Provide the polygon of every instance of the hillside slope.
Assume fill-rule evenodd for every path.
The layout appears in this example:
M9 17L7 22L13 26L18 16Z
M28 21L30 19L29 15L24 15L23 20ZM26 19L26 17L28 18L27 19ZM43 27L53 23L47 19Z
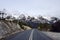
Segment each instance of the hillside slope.
M20 27L20 25L16 23L7 21L0 21L0 39L5 37L11 34L22 30Z

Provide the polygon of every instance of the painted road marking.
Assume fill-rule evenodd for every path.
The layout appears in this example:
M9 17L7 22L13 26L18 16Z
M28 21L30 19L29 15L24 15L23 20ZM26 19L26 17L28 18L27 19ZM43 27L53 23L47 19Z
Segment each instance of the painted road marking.
M33 40L33 35L34 29L33 29L30 35L29 40Z

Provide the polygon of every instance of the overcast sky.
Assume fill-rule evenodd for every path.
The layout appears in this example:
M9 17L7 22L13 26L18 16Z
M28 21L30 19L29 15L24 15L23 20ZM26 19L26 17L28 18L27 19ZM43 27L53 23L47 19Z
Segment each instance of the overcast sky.
M60 17L60 0L0 0L0 10L4 9L4 8L9 12L13 12L15 14L19 15L21 13L26 14L24 15L36 16L40 15L49 17L53 16ZM18 13L17 14L17 12L18 12Z

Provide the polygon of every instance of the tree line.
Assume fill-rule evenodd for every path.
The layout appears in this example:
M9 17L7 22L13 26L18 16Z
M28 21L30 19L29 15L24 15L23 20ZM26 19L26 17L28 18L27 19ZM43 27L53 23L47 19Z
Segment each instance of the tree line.
M31 28L35 28L33 27L34 25L37 25L36 28L40 30L43 30L43 31L57 31L57 32L59 31L60 32L60 19L56 17L51 17L51 20L45 19L43 16L38 16L37 19L34 17L29 16L27 17L23 14L20 15L20 16L18 17L18 19L15 18L14 16L13 17L11 15L7 15L7 13L5 13L4 11L0 11L0 20L7 20L7 21L12 21L19 24L22 29L24 29L23 25L25 25L31 27ZM34 24L35 22L36 24ZM33 26L32 23L33 23ZM38 24L38 25L37 24Z

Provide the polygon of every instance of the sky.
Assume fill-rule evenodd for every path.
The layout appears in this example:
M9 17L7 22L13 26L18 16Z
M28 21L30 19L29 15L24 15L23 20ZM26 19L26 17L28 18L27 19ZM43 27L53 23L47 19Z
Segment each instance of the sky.
M7 9L5 10L11 14L18 15L23 14L31 16L36 16L40 15L48 17L53 17L51 16L59 17L60 19L60 0L0 0L0 10Z

